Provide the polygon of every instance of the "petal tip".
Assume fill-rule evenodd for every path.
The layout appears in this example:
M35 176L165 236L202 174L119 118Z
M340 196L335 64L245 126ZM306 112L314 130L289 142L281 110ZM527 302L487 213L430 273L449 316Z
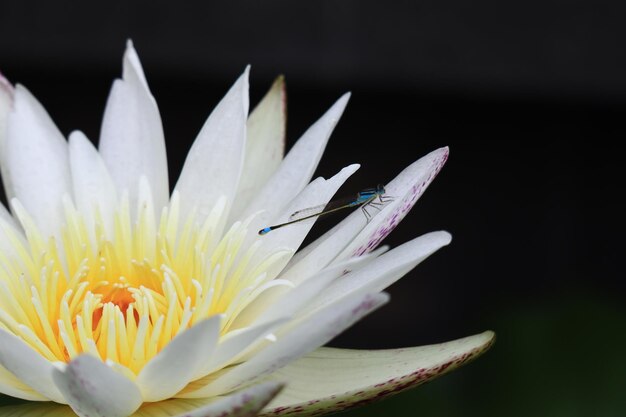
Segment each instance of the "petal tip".
M12 84L8 81L8 79L4 77L4 76L1 71L0 74L0 90L7 94L12 101L14 93L14 88Z

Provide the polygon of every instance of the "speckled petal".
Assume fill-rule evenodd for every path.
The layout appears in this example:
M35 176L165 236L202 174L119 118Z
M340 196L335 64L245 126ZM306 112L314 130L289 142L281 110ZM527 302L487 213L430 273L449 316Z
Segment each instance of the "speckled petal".
M393 198L366 226L350 243L335 260L335 262L349 257L362 254L370 251L377 247L380 243L399 223L411 209L437 175L447 160L449 153L449 149L445 147L436 150L421 158L401 172L397 177L385 186L387 196Z
M16 376L23 383L31 387L33 390L51 400L61 403L66 403L63 396L57 388L52 378L54 366L51 362L47 360L20 339L0 328L0 364Z
M13 111L9 113L7 136L5 146L5 157L10 188L5 188L7 195L17 197L37 224L45 237L57 234L63 221L62 198L65 194L71 195L71 181L68 158L67 142L43 107L25 87L18 85L15 90Z
M72 360L63 371L55 369L53 373L53 378L57 386L74 412L81 417L126 417L138 409L142 402L142 398L139 389L135 383L109 367L97 358L87 355L81 355Z
M196 207L200 222L206 218L220 197L226 197L230 209L234 198L240 177L243 162L246 139L246 123L249 107L248 86L249 66L243 73L210 114L194 142L187 156L175 189L180 195L182 218Z
M280 165L284 155L286 128L286 99L284 77L280 76L275 81L269 91L251 113L247 122L247 136L246 147L242 171L238 189L231 213L231 220L237 220L250 202Z
M184 331L167 344L161 352L147 363L138 376L136 381L141 390L144 401L154 402L163 400L172 397L188 383L206 357L210 357L216 345L219 336L220 322L220 316L214 316Z
M410 348L372 351L328 348L321 348L277 371L268 379L286 382L286 389L260 414L265 417L286 415L293 416L307 416L328 414L376 401L422 384L465 364L479 356L491 347L495 339L494 332L488 331L480 334L441 344Z
M141 176L146 176L150 182L157 214L168 201L169 195L167 161L162 123L157 105L148 87L138 56L129 40L123 61L123 78L115 81L110 93L103 118L100 138L99 149L120 194L125 190L128 190L131 207L135 207L137 202L138 183Z
M289 152L278 169L271 177L249 205L242 218L262 210L267 211L267 218L271 218L281 213L289 202L304 189L311 179L333 130L342 115L349 98L349 94L345 94L315 123L306 131Z
M284 366L290 362L326 343L364 316L388 301L388 295L383 293L348 298L341 306L321 310L295 328L291 328L289 324L277 332L277 341L261 350L240 365L226 369L222 372L194 382L177 395L183 398L201 398L228 392L244 387Z
M412 207L441 169L448 157L448 148L441 148L430 153L409 166L386 186L386 195L394 200L385 204L381 211L369 209L373 216L369 223L360 210L352 213L340 223L311 244L299 251L291 260L287 268L289 274L297 275L321 269L331 263L370 251L377 246L380 242L400 221Z

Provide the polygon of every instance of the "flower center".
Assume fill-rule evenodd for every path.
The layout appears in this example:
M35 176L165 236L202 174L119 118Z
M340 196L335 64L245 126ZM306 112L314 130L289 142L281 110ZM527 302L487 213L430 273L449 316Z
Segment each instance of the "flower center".
M181 224L177 197L175 193L169 206L164 209L158 222L151 204L140 203L135 220L131 217L127 199L123 199L107 226L97 211L86 217L76 210L69 198L64 199L65 225L55 238L45 238L19 202L14 201L15 212L24 230L26 240L20 231L5 227L4 231L14 246L13 254L0 254L0 326L18 337L48 360L66 362L83 353L118 363L135 375L176 336L195 324L215 314L222 314L221 335L246 326L264 309L264 291L275 291L282 283L273 280L291 256L291 251L280 250L258 257L260 242L245 247L244 242L248 232L245 222L235 222L226 233L222 232L225 204L216 204L212 212L201 222L191 214Z
M129 306L135 301L133 295L129 290L129 286L125 281L124 277L120 277L117 283L109 284L105 284L94 290L94 293L102 295L101 302L103 306L98 308L93 312L92 321L92 329L95 330L99 324L103 313L104 305L111 304L118 307L125 319ZM135 320L139 321L138 312L133 310Z

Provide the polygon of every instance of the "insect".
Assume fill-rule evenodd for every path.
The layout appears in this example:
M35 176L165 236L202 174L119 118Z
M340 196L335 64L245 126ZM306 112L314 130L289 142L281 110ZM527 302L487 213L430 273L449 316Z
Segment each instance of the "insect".
M263 228L257 234L264 235L273 230L308 219L336 212L346 208L355 207L361 207L368 221L372 216L367 212L366 207L370 206L379 210L378 206L390 200L390 196L384 196L385 190L384 185L378 185L374 188L369 188L358 192L355 196L334 200L326 204L307 208L296 211L290 215L289 220L283 223ZM374 201L378 198L379 202Z

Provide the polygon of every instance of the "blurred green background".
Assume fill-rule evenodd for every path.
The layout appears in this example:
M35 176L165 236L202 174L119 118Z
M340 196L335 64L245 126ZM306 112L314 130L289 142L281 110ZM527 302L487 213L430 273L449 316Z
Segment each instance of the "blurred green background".
M626 362L623 358L626 347L626 318L622 301L616 300L611 304L595 295L580 292L576 294L566 294L560 303L541 301L530 307L505 309L489 319L497 333L497 341L492 350L472 364L414 390L403 393L395 397L367 407L342 413L345 417L388 416L509 416L623 416L626 409Z

